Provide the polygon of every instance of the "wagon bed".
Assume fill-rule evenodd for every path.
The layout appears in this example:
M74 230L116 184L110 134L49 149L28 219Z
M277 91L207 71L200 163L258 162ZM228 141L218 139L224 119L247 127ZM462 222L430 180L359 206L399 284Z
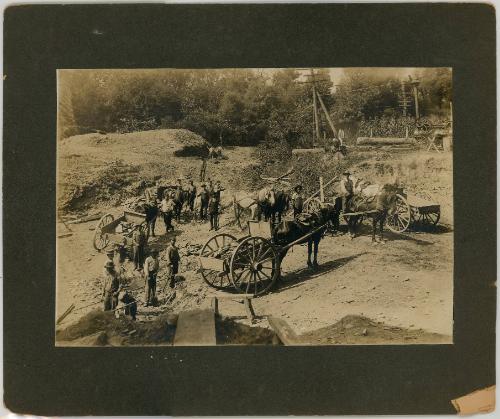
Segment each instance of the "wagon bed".
M116 218L112 214L108 213L101 218L96 226L93 241L93 245L96 250L100 251L106 248L111 243L122 243L124 238L131 237L134 224L139 224L145 233L146 227L146 218L145 214L126 209L120 217ZM129 224L131 227L124 230L118 228L123 223Z

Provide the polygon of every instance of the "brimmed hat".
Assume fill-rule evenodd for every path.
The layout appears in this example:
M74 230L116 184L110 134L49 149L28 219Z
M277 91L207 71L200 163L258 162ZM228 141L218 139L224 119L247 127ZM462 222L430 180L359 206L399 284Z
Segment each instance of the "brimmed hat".
M111 261L107 261L105 265L105 268L114 268L114 263Z
M349 176L352 174L350 172L346 171L342 174L345 176Z

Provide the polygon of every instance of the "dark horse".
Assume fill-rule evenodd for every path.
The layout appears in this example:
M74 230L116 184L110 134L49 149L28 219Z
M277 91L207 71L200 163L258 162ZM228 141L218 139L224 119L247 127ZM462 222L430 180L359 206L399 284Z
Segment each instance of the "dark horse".
M174 213L176 221L179 223L183 206L189 203L189 199L190 195L189 191L181 189L182 188L176 188L173 193L174 209Z
M260 215L264 215L265 221L271 220L272 225L274 225L281 222L282 214L289 210L290 206L290 196L287 192L280 190L275 190L271 188L264 188L258 192L258 197L257 201L258 205L258 212L257 216L260 221Z
M329 222L333 222L338 214L338 210L334 205L324 204L318 211L313 214L304 214L302 218L289 221L287 220L280 222L274 230L273 235L274 243L280 246L285 246L297 241L297 244L308 243L308 255L307 266L314 267L318 266L317 258L319 242L321 241ZM281 258L284 258L288 249L281 253ZM311 235L301 240L300 239L313 231ZM314 256L311 262L311 257L314 250Z
M346 204L346 213L364 213L349 216L347 221L348 225L348 230L351 238L355 238L356 228L362 216L366 216L372 218L372 242L377 244L376 236L377 224L380 228L380 242L383 243L383 229L387 216L391 214L396 210L397 202L397 194L399 190L395 185L385 184L379 193L373 197L369 198L357 195L348 200Z
M155 205L148 204L144 204L144 209L146 225L147 226L146 231L146 237L149 238L150 233L154 238L155 236L155 226L157 217L159 213L159 208Z

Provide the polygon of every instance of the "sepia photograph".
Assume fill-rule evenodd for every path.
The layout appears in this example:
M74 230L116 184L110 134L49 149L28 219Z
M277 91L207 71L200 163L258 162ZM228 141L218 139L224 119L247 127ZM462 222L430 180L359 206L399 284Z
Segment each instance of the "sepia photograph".
M357 67L353 68L113 69L61 69L57 71L57 192L55 345L78 347L266 345L276 346L453 344L453 280L454 246L453 185L453 90L452 67Z

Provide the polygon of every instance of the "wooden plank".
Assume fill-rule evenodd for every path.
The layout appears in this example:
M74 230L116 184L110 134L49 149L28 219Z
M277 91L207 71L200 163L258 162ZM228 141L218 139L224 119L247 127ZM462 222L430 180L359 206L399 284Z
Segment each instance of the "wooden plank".
M232 299L239 300L250 299L254 298L254 294L240 294L222 293L218 293L212 296L218 299Z
M203 310L194 310L182 312L179 315L177 322L177 327L173 345L176 346L216 346L215 321L215 315L213 309L205 309Z
M269 324L283 344L289 346L293 346L304 345L304 343L301 343L298 337L291 327L288 324L285 320L276 317L270 316L268 319Z
M223 259L220 259L212 257L207 257L201 256L199 257L200 265L203 269L208 269L219 272L225 272L224 261Z
M356 145L388 145L409 144L415 144L416 142L414 138L394 137L359 137L356 141Z

